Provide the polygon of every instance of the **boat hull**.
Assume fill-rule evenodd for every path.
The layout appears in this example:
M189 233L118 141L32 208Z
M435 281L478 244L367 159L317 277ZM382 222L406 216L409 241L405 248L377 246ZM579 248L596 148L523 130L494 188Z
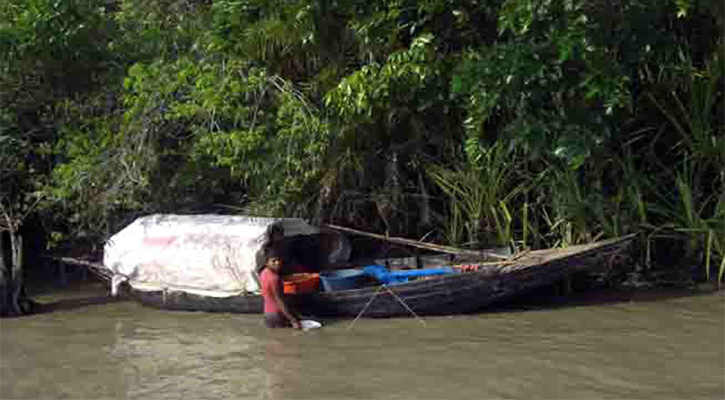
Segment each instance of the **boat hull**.
M363 317L389 317L410 315L410 309L419 315L435 315L473 312L526 294L537 288L553 284L572 273L595 267L613 268L615 259L629 242L632 236L564 249L534 251L507 266L487 266L478 271L447 275L439 277L388 286L384 285L348 290L288 296L289 302L304 315L321 316L355 317L364 310ZM215 312L248 313L262 313L263 302L261 296L253 295L222 298L207 297L181 292L137 292L138 296L143 304L164 309Z

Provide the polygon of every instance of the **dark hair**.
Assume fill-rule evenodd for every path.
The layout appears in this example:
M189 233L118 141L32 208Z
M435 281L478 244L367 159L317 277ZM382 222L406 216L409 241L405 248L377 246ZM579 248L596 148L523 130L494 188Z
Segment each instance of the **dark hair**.
M284 235L284 228L282 224L280 223L275 223L271 225L270 225L268 229L268 235L270 238L274 235Z
M275 258L283 258L284 254L283 249L278 246L268 246L265 250L265 257L266 259Z

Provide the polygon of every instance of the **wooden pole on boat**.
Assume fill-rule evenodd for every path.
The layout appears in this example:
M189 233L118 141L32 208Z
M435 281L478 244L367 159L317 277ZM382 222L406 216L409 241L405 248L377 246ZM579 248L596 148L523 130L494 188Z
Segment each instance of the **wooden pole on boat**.
M76 265L84 266L91 269L98 276L107 281L111 281L112 277L111 272L106 269L102 264L91 262L84 260L67 257L44 257L46 258L57 261L61 263L75 264Z
M400 244L455 255L497 259L504 260L508 260L512 257L498 254L488 251L482 251L463 249L447 246L417 241L410 239L398 237L394 237L366 232L350 228L330 224L326 224L322 226L338 231L369 237L388 242Z

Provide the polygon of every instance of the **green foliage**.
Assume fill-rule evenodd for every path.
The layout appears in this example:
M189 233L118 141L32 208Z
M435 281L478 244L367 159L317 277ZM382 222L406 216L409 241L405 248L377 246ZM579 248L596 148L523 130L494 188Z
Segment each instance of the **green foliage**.
M123 55L123 61L126 65L140 60L165 59L175 59L180 56L203 51L200 47L200 39L205 38L210 18L207 8L202 2L196 2L189 0L155 1L135 0L120 0L113 4L117 10L109 19L119 26L119 31L108 43L109 50Z
M628 74L625 65L613 63L604 43L597 43L596 39L603 15L598 15L595 10L587 9L584 2L566 2L558 1L540 4L524 0L509 0L503 5L498 18L499 33L503 39L491 45L468 51L458 70L452 90L468 95L467 108L470 117L465 121L469 137L487 136L490 141L499 137L525 145L534 154L553 154L566 160L574 167L581 165L600 145L611 137L612 131L609 121L615 111L629 106ZM495 118L494 134L485 130Z
M0 6L2 36L3 52L6 56L5 61L32 58L46 61L79 59L84 60L97 55L104 49L96 47L104 38L96 36L103 27L106 10L103 6L94 5L90 2L68 2L44 0L17 1L11 0Z
M373 113L408 103L414 103L417 97L421 95L426 88L428 82L435 78L436 72L434 62L431 57L433 37L430 33L415 38L408 50L394 53L389 56L387 62L382 65L372 64L364 66L349 76L344 78L336 88L328 94L325 100L326 106L335 108L342 118L360 116L369 120L373 117Z
M28 217L42 209L47 210L41 200L54 197L46 189L50 185L52 164L59 124L54 113L56 103L82 96L107 75L108 64L113 61L105 46L107 36L113 34L114 25L108 23L106 7L92 2L66 2L41 0L11 1L0 4L0 100L3 117L0 123L1 136L5 138L0 154L0 198L6 210L15 215L16 222L20 227Z
M0 4L0 169L3 200L25 211L42 197L38 212L55 242L61 233L101 239L138 214L156 212L226 212L242 210L259 214L313 217L375 230L471 245L564 246L637 231L683 235L694 262L723 266L722 239L725 149L723 108L723 6L715 1L660 0L617 3L575 1L489 0L474 2L447 0L363 2L349 1L226 0L207 2L184 0L120 0L109 3L10 0Z
M316 42L314 27L314 14L313 5L306 1L293 2L285 1L220 1L213 4L212 9L214 25L212 42L215 50L234 55L245 56L249 59L272 66L281 64L287 58L303 52Z

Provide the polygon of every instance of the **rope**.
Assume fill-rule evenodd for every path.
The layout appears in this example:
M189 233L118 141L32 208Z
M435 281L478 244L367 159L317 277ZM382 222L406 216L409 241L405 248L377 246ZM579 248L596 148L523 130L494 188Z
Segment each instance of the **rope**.
M346 329L348 331L363 314L382 289L385 288L390 294L394 296L396 300L402 304L413 316L425 326L426 325L425 321L414 312L396 293L385 284L382 284L376 291L361 311Z
M371 298L363 308L361 311L348 327L347 326L346 330L349 330L354 324L362 315L375 298L380 291L386 285L381 285L376 291Z
M384 283L382 287L385 287L405 308L418 320L425 326L426 325L425 321L414 312L400 297L387 286Z

